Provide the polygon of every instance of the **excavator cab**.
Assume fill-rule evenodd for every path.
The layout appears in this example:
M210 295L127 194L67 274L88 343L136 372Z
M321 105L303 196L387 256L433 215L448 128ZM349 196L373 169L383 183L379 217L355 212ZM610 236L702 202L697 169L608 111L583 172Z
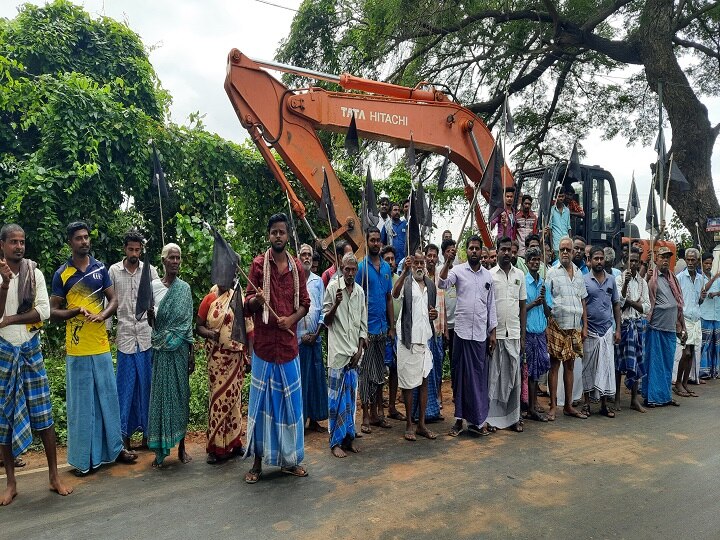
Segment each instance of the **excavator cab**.
M534 198L534 209L541 222L547 223L549 219L548 209L539 209L539 195L542 182L547 182L550 195L550 204L554 204L556 190L562 184L566 189L566 205L570 209L572 233L583 236L590 245L610 246L615 250L616 256L620 256L623 233L625 226L617 195L616 183L611 173L600 167L580 165L580 179L571 173L565 174L567 162L560 162L551 166L520 171L516 171L517 194L530 193Z

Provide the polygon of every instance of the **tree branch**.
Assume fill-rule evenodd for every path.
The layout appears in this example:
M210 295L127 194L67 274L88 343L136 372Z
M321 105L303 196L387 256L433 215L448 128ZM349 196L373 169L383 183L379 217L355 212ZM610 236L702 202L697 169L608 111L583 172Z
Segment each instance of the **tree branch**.
M686 17L682 18L678 18L677 22L675 26L675 32L685 28L693 22L704 14L720 6L720 0L715 2L711 3L704 6L697 11Z
M550 23L554 22L552 16L548 13L535 10L525 10L509 12L505 12L500 10L483 10L476 13L469 15L455 24L443 27L439 27L426 22L420 24L421 31L411 34L405 36L422 37L433 35L446 35L457 32L479 21L487 19L494 19L495 23L523 20L529 20Z
M584 23L582 24L580 28L585 31L592 31L601 23L611 16L615 14L623 7L631 2L633 0L616 0L603 9L599 10Z
M390 82L396 82L396 78L400 77L408 65L416 59L422 56L437 45L442 40L443 36L437 36L426 44L416 49L410 56L400 63L387 80Z
M720 60L720 51L715 51L704 45L694 42L677 37L673 37L673 43L683 47L695 49L709 56Z

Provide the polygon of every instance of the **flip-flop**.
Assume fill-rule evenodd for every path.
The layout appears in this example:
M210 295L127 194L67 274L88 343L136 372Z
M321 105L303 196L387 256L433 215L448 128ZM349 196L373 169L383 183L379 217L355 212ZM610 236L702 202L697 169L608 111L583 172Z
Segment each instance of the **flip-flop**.
M492 426L489 426L485 429L479 427L475 425L469 425L467 429L468 429L468 432L473 434L477 436L481 436L484 437L489 435L494 432L489 428Z
M462 428L458 428L455 426L453 426L448 433L449 436L453 437L457 437L461 434L463 430Z
M671 400L667 405L678 407L681 406L679 405L681 404L674 400Z
M391 419L399 421L404 421L406 420L406 416L398 411L394 411L396 412L389 413L388 416Z
M408 441L414 442L417 440L416 437L415 433L406 431L404 435L404 439Z
M513 429L515 432L520 433L524 432L524 427L522 423L520 422L516 422L518 423L514 424Z
M375 422L370 422L371 427L372 426L379 427L384 429L388 429L392 428L392 426L384 417L380 420Z
M690 397L690 394L684 391L681 391L676 388L673 385L672 392L681 397Z
M416 430L416 435L418 435L426 438L431 440L435 440L438 436L433 432L427 429L423 431L420 431Z
M372 432L372 431L369 424L361 424L361 432L367 434L371 434Z
M556 415L554 414L549 414L548 412L547 417L547 421L550 422L554 422L556 419Z
M252 469L246 473L244 478L246 483L251 484L253 484L257 483L260 479L263 471L259 470Z
M563 411L563 415L565 416L572 417L580 419L587 419L588 417L584 414L581 412L569 413L565 411Z
M280 469L282 473L298 477L307 477L308 473L301 465L297 465L292 467L286 468L284 467Z
M604 408L599 411L600 414L609 418L614 418L616 417L615 412L611 411L607 408Z
M549 417L544 414L535 411L531 411L530 413L529 411L527 418L530 420L532 420L540 422L547 422L549 421Z

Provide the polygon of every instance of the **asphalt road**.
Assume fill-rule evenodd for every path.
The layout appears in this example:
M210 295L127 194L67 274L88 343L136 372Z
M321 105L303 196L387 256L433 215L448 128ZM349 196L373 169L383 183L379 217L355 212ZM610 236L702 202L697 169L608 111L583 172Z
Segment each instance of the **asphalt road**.
M295 479L268 468L258 485L246 485L242 479L251 462L238 460L213 467L204 463L201 447L194 450L195 461L185 466L168 457L169 469L151 470L149 453L134 467L115 465L79 481L66 472L62 475L75 486L75 493L65 499L47 491L45 473L39 471L19 477L21 494L10 507L0 509L0 539L72 538L137 539L289 539L500 538L720 538L718 470L720 463L720 382L714 381L697 389L700 398L680 398L683 406L655 409L641 415L624 407L615 420L595 415L586 421L562 417L548 424L526 422L525 434L502 432L480 439L463 435L454 440L445 435L451 423L432 424L441 435L436 441L403 442L401 422L388 430L378 430L360 440L361 453L344 459L333 459L326 447L326 436L314 433L308 437L305 463L311 476Z

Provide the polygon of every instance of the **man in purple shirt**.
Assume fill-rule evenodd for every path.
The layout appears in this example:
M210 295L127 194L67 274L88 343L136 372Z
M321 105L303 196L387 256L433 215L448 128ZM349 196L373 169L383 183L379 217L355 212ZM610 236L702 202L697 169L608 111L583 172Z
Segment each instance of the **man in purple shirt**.
M583 415L590 416L590 394L595 391L599 393L601 401L600 414L613 419L616 414L607 407L607 396L615 396L614 353L614 345L620 342L621 326L620 298L614 277L606 272L603 246L591 247L590 256L592 271L584 276L585 285L587 293L586 310L588 333L583 345L583 369L582 374L584 397L585 402L582 411Z
M456 438L463 430L463 420L467 420L469 432L478 435L487 435L490 431L485 427L489 406L488 381L488 357L492 355L496 342L495 329L497 325L493 278L489 271L482 267L480 260L482 245L481 238L473 234L466 242L468 262L450 268L453 259L446 260L439 276L438 285L440 289L447 289L455 285L457 292L457 300L455 312L455 332L452 362L455 368L452 386L455 403L455 412L456 422L448 434Z

